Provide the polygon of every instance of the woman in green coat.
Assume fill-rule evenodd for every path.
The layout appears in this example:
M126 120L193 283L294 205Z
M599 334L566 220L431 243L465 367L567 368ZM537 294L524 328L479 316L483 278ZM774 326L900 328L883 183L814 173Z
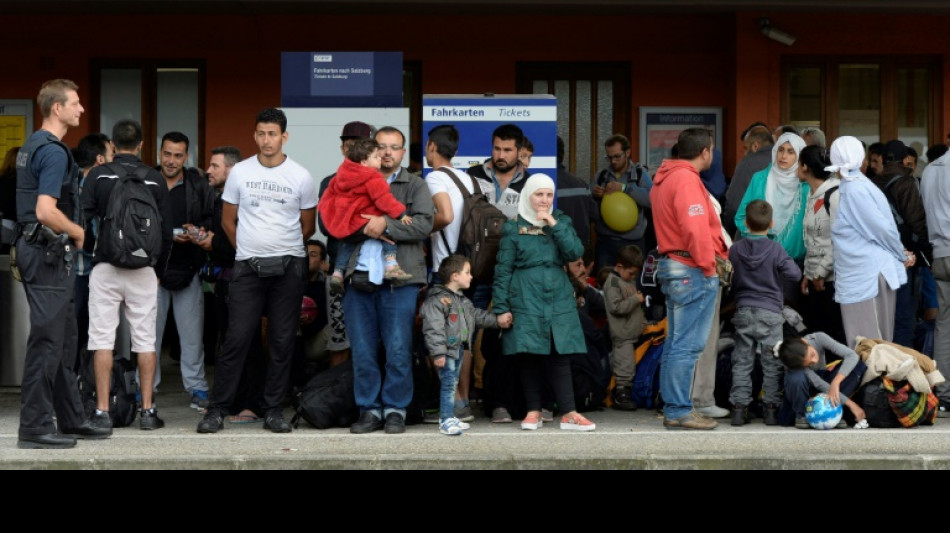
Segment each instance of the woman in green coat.
M493 290L494 310L502 327L512 326L502 334L503 355L518 357L528 414L522 424L522 430L538 430L541 426L542 393L545 377L553 391L562 417L560 425L562 430L594 431L595 425L576 412L570 358L587 350L577 311L577 304L573 287L565 270L566 265L582 257L583 247L575 232L570 218L559 211L552 211L556 185L548 176L538 174L530 177L521 192L518 219L510 221L505 225L497 259Z
M739 207L735 220L741 236L746 237L749 231L745 224L747 206L754 200L764 200L772 206L774 226L772 233L773 237L797 263L802 264L806 254L804 235L804 222L809 186L798 179L799 155L806 143L799 135L787 133L780 137L773 147L773 157L771 166L754 175Z

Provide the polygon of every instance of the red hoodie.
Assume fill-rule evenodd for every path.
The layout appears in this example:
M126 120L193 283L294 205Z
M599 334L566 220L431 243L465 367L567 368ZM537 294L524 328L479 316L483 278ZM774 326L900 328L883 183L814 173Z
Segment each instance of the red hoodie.
M406 213L406 206L397 200L391 192L390 186L379 171L347 159L339 168L320 200L318 206L322 221L331 235L338 239L346 238L360 230L368 221L360 215L371 215L375 216L386 215L396 220Z
M650 195L659 252L665 254L676 251L688 252L691 257L687 258L675 255L669 257L688 266L701 269L707 277L717 274L715 257L728 258L728 252L721 232L721 222L713 207L709 195L696 168L687 160L664 160L654 179L654 184Z

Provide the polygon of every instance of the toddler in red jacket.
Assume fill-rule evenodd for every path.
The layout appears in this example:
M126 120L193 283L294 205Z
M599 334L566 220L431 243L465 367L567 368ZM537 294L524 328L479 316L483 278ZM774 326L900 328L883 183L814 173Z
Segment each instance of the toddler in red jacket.
M407 225L412 224L412 219L406 212L406 206L397 200L390 191L390 186L380 172L381 162L376 141L371 139L362 139L353 144L348 151L347 158L339 168L319 203L319 210L324 224L330 234L341 241L334 265L334 271L329 281L331 293L338 294L342 292L345 271L352 255L358 244L368 239L362 231L368 221L362 215L382 216L386 215ZM412 280L412 275L404 271L397 262L397 246L390 240L383 238L382 242L385 261L384 280Z

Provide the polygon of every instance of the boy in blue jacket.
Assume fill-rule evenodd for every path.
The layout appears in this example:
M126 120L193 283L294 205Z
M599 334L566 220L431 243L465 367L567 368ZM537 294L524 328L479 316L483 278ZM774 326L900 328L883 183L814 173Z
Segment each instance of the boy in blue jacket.
M747 206L746 219L749 235L730 249L730 260L734 266L733 291L737 308L733 321L736 331L736 345L733 352L733 383L729 399L733 406L731 426L744 426L749 420L749 406L753 399L752 375L757 352L761 354L761 362L764 374L765 424L771 426L779 425L778 414L784 400L780 383L784 367L772 351L783 339L784 280L798 282L802 277L801 270L780 244L769 239L768 234L773 225L772 206L765 201L755 200Z

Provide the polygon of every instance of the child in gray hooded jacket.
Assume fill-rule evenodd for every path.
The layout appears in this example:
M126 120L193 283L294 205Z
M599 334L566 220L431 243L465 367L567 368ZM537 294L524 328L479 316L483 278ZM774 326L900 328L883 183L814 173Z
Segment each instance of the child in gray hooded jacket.
M736 345L733 352L733 382L729 399L733 405L732 426L741 426L749 421L748 408L753 399L752 375L758 351L764 374L763 387L765 406L765 424L772 426L779 424L778 414L783 402L781 380L784 368L772 350L783 338L784 282L798 282L802 276L801 270L780 244L767 238L773 225L772 208L766 201L756 200L747 205L746 224L750 233L730 249L730 257L734 270L732 289L736 301L737 311L732 321L736 329Z
M471 348L475 332L479 328L509 327L509 324L502 324L497 316L477 307L461 293L470 287L472 279L471 266L467 258L459 255L452 255L443 260L438 272L445 285L435 285L429 292L421 310L425 343L434 365L438 370L441 382L440 397L440 433L452 436L460 435L470 427L456 418L454 413L456 390L458 384L463 350Z

